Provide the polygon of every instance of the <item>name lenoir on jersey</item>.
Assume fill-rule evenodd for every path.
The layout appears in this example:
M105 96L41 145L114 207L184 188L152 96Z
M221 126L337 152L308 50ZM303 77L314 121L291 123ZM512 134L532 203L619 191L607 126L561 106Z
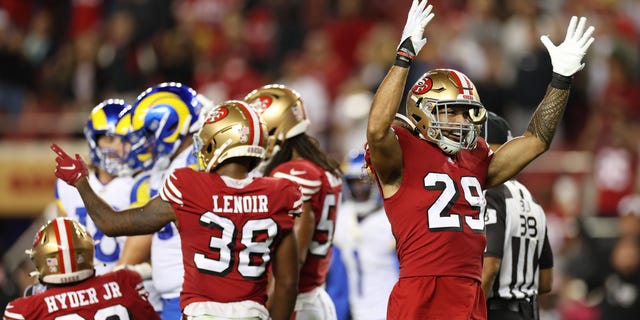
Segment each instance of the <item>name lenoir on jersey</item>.
M268 197L265 195L249 195L245 196L227 195L222 195L222 198L218 195L212 195L213 205L213 213L264 213L268 212Z

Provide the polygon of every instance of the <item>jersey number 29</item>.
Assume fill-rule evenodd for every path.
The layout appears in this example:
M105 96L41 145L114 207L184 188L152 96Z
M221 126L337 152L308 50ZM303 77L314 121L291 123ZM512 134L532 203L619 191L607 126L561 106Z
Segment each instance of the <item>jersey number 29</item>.
M427 212L428 219L427 219L429 231L462 231L462 219L461 215L450 211L461 195L457 185L449 175L442 173L430 172L423 178L424 186L427 190L434 191L439 190L441 192L439 196L429 208ZM464 221L470 229L477 233L484 232L484 213L486 206L486 201L484 197L480 183L476 177L468 176L460 178L460 185L463 190L463 194L464 198L471 208L478 214L477 219L470 215L464 216Z

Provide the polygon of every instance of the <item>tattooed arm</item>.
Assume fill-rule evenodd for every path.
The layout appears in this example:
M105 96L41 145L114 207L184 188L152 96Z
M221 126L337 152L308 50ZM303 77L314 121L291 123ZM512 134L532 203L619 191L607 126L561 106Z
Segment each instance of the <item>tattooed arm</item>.
M116 211L96 194L90 186L87 178L81 178L75 185L81 196L88 213L96 225L106 236L112 236L150 234L159 230L168 223L176 220L175 212L169 203L165 202L159 197L154 197L142 207L133 208L121 211Z
M573 75L585 66L582 60L590 46L594 41L592 35L595 29L593 26L586 27L586 17L579 18L574 16L570 21L564 41L558 46L554 45L546 34L539 38L548 51L552 62L553 72L551 83L542 101L536 110L523 136L513 139L497 150L489 166L487 181L487 187L497 186L515 175L533 160L548 149L567 105L571 80Z
M556 88L562 83L556 83L555 79L560 75L554 75L554 80L548 88L545 96L533 115L528 127L523 136L517 137L506 143L496 151L490 164L487 179L487 188L493 187L502 183L514 176L519 172L528 164L548 149L561 119L567 104L569 95L568 79L564 79L566 85L565 89Z

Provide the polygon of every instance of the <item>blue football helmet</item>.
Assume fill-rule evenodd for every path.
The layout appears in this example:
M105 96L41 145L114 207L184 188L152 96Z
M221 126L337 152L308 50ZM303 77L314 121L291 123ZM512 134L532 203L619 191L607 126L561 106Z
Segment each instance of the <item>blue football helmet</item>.
M342 166L343 176L345 180L345 200L357 203L357 212L359 216L363 216L373 212L376 209L382 206L382 199L379 191L373 180L365 161L365 153L361 150L353 150L347 157Z
M181 146L188 134L196 132L201 124L198 118L206 100L190 87L174 82L168 82L151 87L140 94L134 104L131 119L131 150L129 154L129 161L134 170L147 170L153 167L156 162L169 160Z
M107 99L92 109L84 129L84 133L90 150L91 163L95 166L104 170L113 176L126 174L127 154L125 148L125 144L129 130L129 125L120 121L122 114L125 114L131 110L131 106L123 100L119 99ZM121 140L123 146L117 147L100 148L98 141L102 136L106 136Z

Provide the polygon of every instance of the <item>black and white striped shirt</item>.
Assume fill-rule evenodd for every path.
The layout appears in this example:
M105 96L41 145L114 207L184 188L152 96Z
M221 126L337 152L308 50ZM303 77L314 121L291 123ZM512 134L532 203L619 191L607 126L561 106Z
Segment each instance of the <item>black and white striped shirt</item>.
M484 257L494 257L502 259L500 270L495 280L490 296L506 299L520 299L535 296L538 292L539 269L553 268L553 257L547 234L545 213L526 187L514 179L512 179L501 185L486 191L487 207L486 224L487 246Z

